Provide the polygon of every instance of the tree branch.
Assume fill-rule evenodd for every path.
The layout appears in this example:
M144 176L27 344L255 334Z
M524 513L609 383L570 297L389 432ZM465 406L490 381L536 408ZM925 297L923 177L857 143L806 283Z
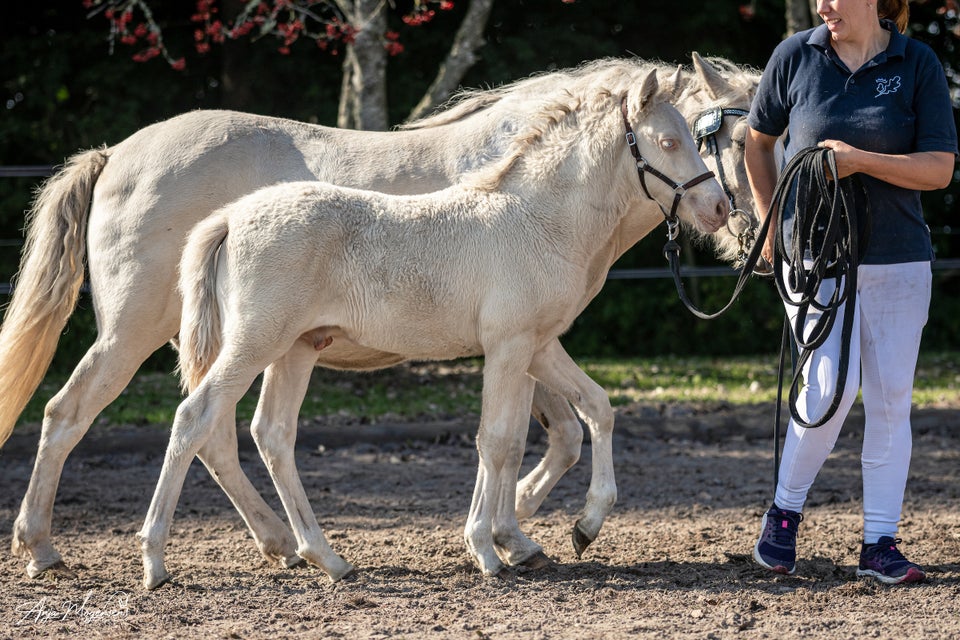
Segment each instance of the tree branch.
M408 116L407 121L416 119L424 115L446 100L459 86L465 74L478 61L477 50L484 45L483 35L494 0L470 0L467 12L456 35L450 50L444 62L440 65L437 75L424 96Z

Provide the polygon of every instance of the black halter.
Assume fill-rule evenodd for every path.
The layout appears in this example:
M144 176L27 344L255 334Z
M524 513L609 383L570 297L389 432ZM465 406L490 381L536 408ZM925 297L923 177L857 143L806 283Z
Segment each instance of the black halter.
M743 265L756 239L757 220L738 207L736 199L727 181L720 153L720 145L716 136L722 127L725 117L745 118L749 113L748 109L716 106L701 112L694 120L691 130L694 138L698 145L698 149L702 151L705 145L708 154L712 156L716 165L717 177L729 201L731 210L728 218L727 229L738 240L740 247L734 263L735 268Z
M676 214L681 199L688 189L714 177L714 172L708 171L683 183L678 183L654 168L644 159L639 150L636 139L627 115L627 102L625 96L621 102L621 111L626 131L626 140L632 154L635 159L640 183L646 196L657 203L664 215L668 228L668 238L672 240L676 238L679 233L679 220ZM660 179L674 190L674 198L669 213L664 208L649 192L645 180L646 172Z
M744 117L750 114L748 110L737 108L730 108L714 107L700 113L694 121L692 132L694 138L700 149L706 143L708 152L714 157L717 167L718 179L730 202L732 211L737 211L735 197L726 182L720 155L720 149L716 138L716 134L722 126L724 117Z

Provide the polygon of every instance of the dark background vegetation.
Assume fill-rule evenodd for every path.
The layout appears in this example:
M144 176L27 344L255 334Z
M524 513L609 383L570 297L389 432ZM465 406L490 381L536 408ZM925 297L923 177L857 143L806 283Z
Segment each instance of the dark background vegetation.
M58 0L51 2L5 4L0 21L0 110L0 165L56 165L78 149L118 142L138 129L190 109L223 107L220 49L202 57L191 52L193 0L154 0L152 4L170 49L187 57L186 71L173 71L159 58L143 64L130 60L131 50L119 44L113 55L108 54L107 23L100 15L89 20L79 0ZM739 0L664 3L539 0L498 0L487 28L487 44L463 84L476 88L500 84L540 71L572 66L592 58L630 55L689 64L692 50L761 68L785 29L783 0L756 0L752 20L743 19ZM670 280L611 280L563 340L569 351L579 356L770 353L778 348L783 311L769 281L754 280L732 310L715 321L698 320L682 307ZM280 55L273 40L234 45L247 60L243 110L328 125L335 123L340 78L339 59L320 52L311 41L296 42L290 55ZM439 12L434 22L414 30L396 22L407 50L389 61L390 117L398 124L427 87L465 8L462 2L452 12ZM931 317L924 348L935 351L960 348L960 280L956 272L937 271ZM37 178L0 178L0 239L18 240ZM913 5L914 35L934 45L950 73L956 66L955 40L932 3ZM953 204L958 184L927 196L925 203L939 257L960 258L956 237L942 230L953 221ZM94 320L89 298L84 297L62 340L54 368L72 367L93 338ZM665 266L661 251L664 238L659 228L619 261L615 268ZM734 278L704 278L687 284L707 310L719 309L731 293ZM0 282L8 282L16 271L19 247L0 245ZM683 254L688 263L715 264L708 248L695 248ZM170 369L170 352L153 357L149 367Z

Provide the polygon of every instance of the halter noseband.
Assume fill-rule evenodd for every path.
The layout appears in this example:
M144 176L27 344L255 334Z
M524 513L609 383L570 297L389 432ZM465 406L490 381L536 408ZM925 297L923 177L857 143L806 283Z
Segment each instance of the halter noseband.
M683 183L678 183L651 166L639 151L636 138L629 121L627 114L627 100L625 96L621 101L621 111L626 131L626 141L635 160L641 186L646 196L657 203L664 215L668 228L668 240L674 240L679 232L679 221L676 214L681 199L688 189L714 177L714 172L708 171ZM646 172L658 178L674 190L674 198L669 213L664 208L649 192L645 179Z

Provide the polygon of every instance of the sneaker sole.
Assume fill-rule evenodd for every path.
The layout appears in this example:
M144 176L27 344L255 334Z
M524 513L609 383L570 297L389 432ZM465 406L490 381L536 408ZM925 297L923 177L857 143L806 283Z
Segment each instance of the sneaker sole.
M857 569L857 577L872 577L886 584L901 584L921 582L926 579L925 573L917 568L912 567L902 576L894 577L885 575L873 570L865 569Z
M788 568L782 565L771 565L764 561L757 548L755 545L753 552L753 557L756 563L765 568L775 573L783 575L794 575L796 567Z
M760 541L758 540L753 549L753 557L756 563L765 568L775 573L783 575L794 575L796 567L795 566L788 568L782 565L772 565L764 561L759 551L759 547ZM763 532L766 528L767 518L767 514L764 514L761 522L761 529Z

